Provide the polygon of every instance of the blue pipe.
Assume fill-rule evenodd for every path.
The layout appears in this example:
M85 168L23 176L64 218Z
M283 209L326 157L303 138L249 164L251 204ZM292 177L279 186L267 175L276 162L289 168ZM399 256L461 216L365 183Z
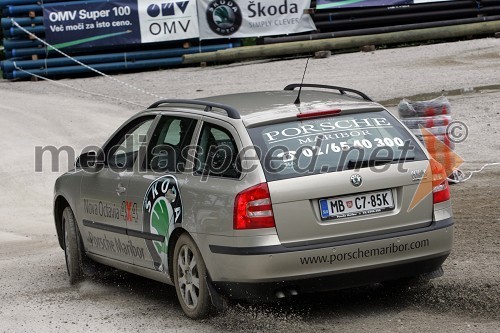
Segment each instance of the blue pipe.
M26 17L14 18L14 19L19 25L24 26L39 25L43 25L43 17L39 16L40 17L30 18ZM8 29L14 26L12 23L11 18L1 18L1 27L4 29Z
M3 10L3 16L10 17L18 15L27 15L30 11L34 11L35 13L40 14L42 13L42 8L39 4L34 4L32 5L8 6L6 6Z
M26 5L15 5L17 6L8 5L3 9L4 15L2 16L11 17L17 15L25 15L32 11L36 13L42 13L42 6L39 4L28 4ZM78 1L82 5L90 3L96 3L103 2L100 0L91 0L89 1ZM70 4L75 4L77 1L62 1L59 5Z
M77 60L86 64L121 62L127 63L150 59L157 59L177 57L187 54L191 54L200 52L200 48L196 47L192 47L187 49L181 48L161 50L141 51L118 53L80 56L74 57ZM22 60L18 61L6 60L2 62L3 70L7 72L11 72L15 70L14 62L20 68L27 70L34 69L70 66L77 64L71 59L62 57L63 58L55 58L39 60ZM204 46L201 48L201 52L209 52L231 48L234 46L230 43L226 44Z
M7 30L3 30L4 36L7 37L17 37L19 36L28 37L28 34L19 28L15 27L12 27ZM40 37L41 35L45 35L45 27L43 26L36 26L32 27L31 26L27 27L22 27L31 33L36 35Z
M182 65L183 62L182 57L175 57L175 58L143 60L131 63L119 62L99 64L96 64L92 67L103 72L109 72L127 70L133 70L177 66ZM36 69L30 70L31 73L46 77L63 76L67 77L78 74L93 73L88 69L79 65L77 66L59 67L47 69ZM4 74L6 79L24 79L29 78L32 76L19 70L15 70L11 72L5 72Z
M16 6L22 5L37 4L37 2L40 2L40 0L0 0L0 8L3 8L9 5ZM43 0L44 3L62 2L66 1L67 2L69 0Z
M49 50L45 47L35 47L31 48L17 48L9 50L6 48L5 53L7 59L13 58L17 58L30 57L33 55L44 56L44 57L48 54L55 54L55 50ZM199 52L200 48L198 47L193 47L186 49L182 48L184 51L183 55L188 53L187 49L188 50L196 50L194 51L188 51L191 53L195 53ZM212 47L217 47L217 45L209 45L205 46L201 46L201 52L209 52L208 50ZM241 41L236 41L229 44L222 44L225 45L232 45L229 47L237 47L241 46ZM163 46L163 48L167 48L169 46ZM174 48L169 50L175 50Z
M43 45L40 41L36 40L31 40L21 39L15 40L17 39L5 39L4 38L3 43L5 50L19 49L26 48L30 48L37 47Z
M53 53L55 51L49 51L44 47L38 47L34 48L23 48L19 49L5 50L5 54L6 58L30 57L30 56L34 55L43 56L47 54L49 52Z

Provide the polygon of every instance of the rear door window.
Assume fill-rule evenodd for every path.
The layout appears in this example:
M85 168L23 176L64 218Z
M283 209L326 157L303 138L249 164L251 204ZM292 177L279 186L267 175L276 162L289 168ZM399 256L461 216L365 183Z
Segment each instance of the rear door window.
M188 146L191 142L193 134L197 121L194 119L182 117L162 116L158 125L152 136L147 157L147 169L157 172L171 172L178 173L184 171Z
M259 153L264 170L268 181L291 178L315 174L355 169L405 161L412 161L425 160L426 156L408 131L386 110L381 111L339 115L328 117L307 119L299 119L295 121L262 126L249 129L250 136Z
M209 175L227 178L232 178L236 179L240 177L241 173L241 166L236 142L230 132L226 129L217 125L208 123L204 123L201 132L198 144L198 149L195 160L195 175Z

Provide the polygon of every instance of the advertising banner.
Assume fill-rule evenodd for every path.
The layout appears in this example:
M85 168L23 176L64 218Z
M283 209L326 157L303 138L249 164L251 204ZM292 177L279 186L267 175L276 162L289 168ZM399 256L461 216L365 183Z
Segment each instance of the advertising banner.
M44 4L43 9L44 24L47 42L58 48L84 48L102 46L122 45L191 39L199 37L196 0L184 1L160 0L115 0L107 1L103 0L60 4L56 3Z
M342 8L348 8L371 7L384 7L400 5L409 5L413 4L434 2L449 1L453 0L317 0L316 5L316 9Z
M190 39L199 37L198 21L196 0L185 1L147 0L136 0L138 3L138 8L142 43Z
M256 37L289 34L316 30L314 23L310 15L305 13L305 10L310 8L311 1L297 0L198 0L198 9L200 33L200 39L235 38Z

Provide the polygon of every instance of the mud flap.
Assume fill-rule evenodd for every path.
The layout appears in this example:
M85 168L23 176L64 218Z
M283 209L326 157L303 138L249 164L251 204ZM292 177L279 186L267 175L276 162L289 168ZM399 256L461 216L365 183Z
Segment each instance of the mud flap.
M439 267L439 268L434 271L427 273L421 275L421 278L430 280L433 279L438 278L444 275L444 272L442 266Z
M205 281L207 285L207 289L209 293L212 304L218 313L219 312L223 312L227 309L228 305L227 301L215 288L212 282L211 278L209 274L207 274Z

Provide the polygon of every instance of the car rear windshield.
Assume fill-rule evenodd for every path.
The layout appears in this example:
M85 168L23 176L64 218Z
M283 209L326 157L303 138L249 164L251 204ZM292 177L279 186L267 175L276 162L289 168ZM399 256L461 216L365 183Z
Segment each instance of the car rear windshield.
M407 161L417 161L426 159L426 155L405 128L386 110L370 112L345 114L327 117L306 119L298 119L293 121L262 126L248 129L253 142L258 152L268 181L286 179L315 174L370 167L384 168L380 166Z

